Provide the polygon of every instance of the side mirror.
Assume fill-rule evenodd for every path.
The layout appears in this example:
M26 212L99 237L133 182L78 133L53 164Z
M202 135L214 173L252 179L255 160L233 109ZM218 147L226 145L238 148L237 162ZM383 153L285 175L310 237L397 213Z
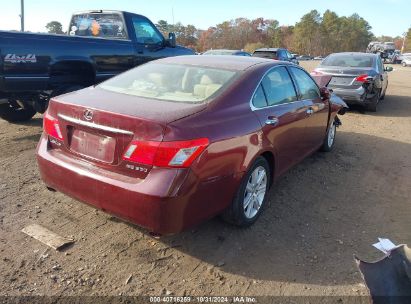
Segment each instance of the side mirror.
M175 33L169 33L168 38L168 44L170 47L175 48L176 46L176 37Z
M392 72L393 71L393 67L389 66L387 66L383 69L387 72Z
M321 96L324 100L329 99L331 98L331 94L330 90L326 87L322 87L321 89L320 87L320 94Z

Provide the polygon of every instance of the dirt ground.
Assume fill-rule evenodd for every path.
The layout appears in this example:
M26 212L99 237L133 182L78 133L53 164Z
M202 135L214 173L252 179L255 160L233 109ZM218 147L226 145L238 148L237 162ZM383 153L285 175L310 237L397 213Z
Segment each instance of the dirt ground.
M354 253L365 260L373 260L383 255L370 246L380 237L388 237L396 243L411 243L411 69L397 66L390 76L389 90L377 113L362 113L356 108L342 117L343 126L338 130L335 150L330 153L316 153L294 168L276 183L269 194L269 205L257 223L249 229L240 229L227 225L216 217L192 230L173 236L154 238L144 231L60 194L47 191L40 180L35 159L35 148L41 132L42 117L38 115L30 122L18 125L0 121L0 274L0 296L39 295L207 295L255 296L264 295L331 295L338 296L367 294L353 259ZM77 241L63 252L55 251L22 233L21 228L34 223L38 223L63 236L72 237ZM311 69L316 62L302 62L303 67Z

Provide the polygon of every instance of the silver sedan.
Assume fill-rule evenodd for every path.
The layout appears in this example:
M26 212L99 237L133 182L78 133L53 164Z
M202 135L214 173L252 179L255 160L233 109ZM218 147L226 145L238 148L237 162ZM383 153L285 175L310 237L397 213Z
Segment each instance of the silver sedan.
M369 111L375 112L377 109L378 102L384 98L388 85L388 77L387 72L392 71L392 67L385 67L380 56L376 54L354 52L352 53L334 53L325 58L318 67L312 72L312 76L327 79L328 84L328 88L333 90L333 92L344 100L349 104L359 104Z

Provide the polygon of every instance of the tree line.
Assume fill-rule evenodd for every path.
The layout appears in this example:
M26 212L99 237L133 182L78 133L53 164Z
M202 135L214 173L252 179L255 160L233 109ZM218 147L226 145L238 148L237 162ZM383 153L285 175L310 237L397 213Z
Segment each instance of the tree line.
M211 49L242 49L249 52L261 47L284 47L295 53L313 55L311 56L326 55L334 52L353 51L365 51L369 42L376 40L384 42L393 41L398 49L402 49L403 37L393 37L387 36L375 37L371 31L371 27L365 19L356 14L347 17L338 15L330 10L325 11L322 15L315 9L306 14L294 26L281 26L277 20L260 18L255 19L239 18L221 23L206 30L197 29L193 24L185 26L180 23L173 25L164 20L160 20L156 25L165 36L170 32L176 32L177 43L193 48L199 53ZM406 40L406 50L411 50L411 27Z
M203 52L210 49L241 49L250 52L262 47L285 47L294 53L305 54L313 56L330 54L334 52L353 51L365 51L370 41L378 40L384 42L393 40L397 49L401 49L404 41L403 37L393 37L387 36L375 37L371 31L371 27L368 22L357 14L349 16L338 16L335 12L328 10L321 15L317 10L313 10L306 14L293 26L284 26L274 19L257 18L252 20L245 18L239 18L221 23L206 30L199 29L192 25L184 25L180 22L173 25L164 20L158 21L156 25L166 38L169 32L176 33L177 43L193 49L198 52ZM63 33L61 23L52 20L46 27L50 33ZM406 35L404 51L411 51L411 27Z

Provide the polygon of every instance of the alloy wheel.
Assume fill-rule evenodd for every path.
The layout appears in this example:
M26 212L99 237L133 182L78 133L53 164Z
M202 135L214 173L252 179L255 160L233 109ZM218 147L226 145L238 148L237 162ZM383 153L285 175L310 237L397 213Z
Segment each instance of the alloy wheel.
M268 182L266 169L262 166L258 166L251 174L246 186L243 203L245 218L251 219L255 217L260 209L263 203L267 190L267 184Z
M333 144L335 139L336 131L336 125L333 123L329 130L327 139L328 141L328 146L331 147L332 147Z

